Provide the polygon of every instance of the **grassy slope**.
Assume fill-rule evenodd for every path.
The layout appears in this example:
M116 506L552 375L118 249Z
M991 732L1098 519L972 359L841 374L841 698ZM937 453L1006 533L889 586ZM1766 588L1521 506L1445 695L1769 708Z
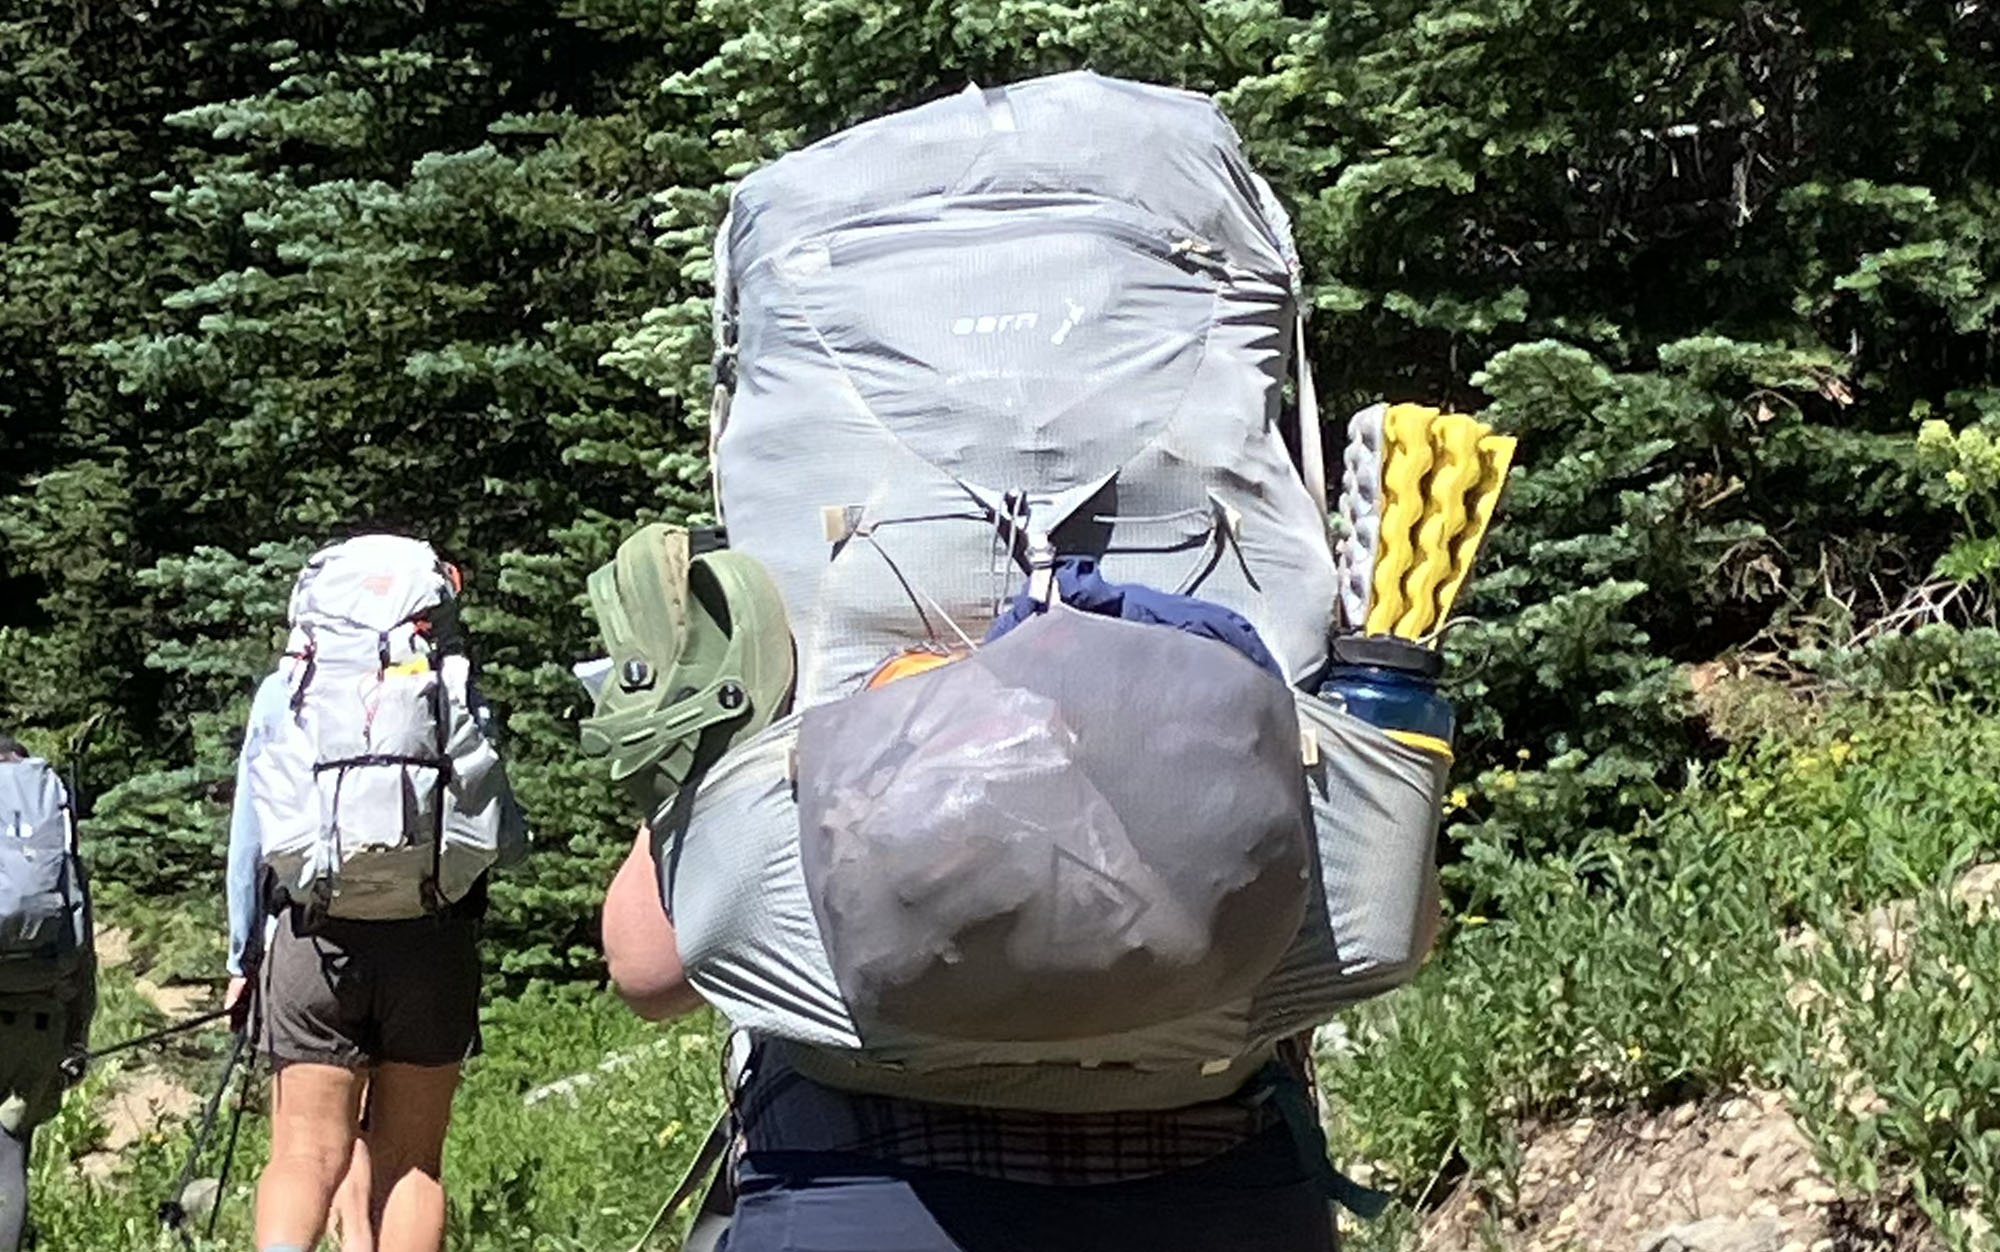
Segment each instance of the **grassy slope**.
M1369 1006L1349 1021L1351 1043L1323 1057L1322 1078L1336 1101L1334 1136L1344 1153L1411 1197L1466 1168L1504 1193L1518 1119L1682 1098L1749 1081L1783 1090L1843 1190L1917 1202L1942 1224L2000 1182L2000 1050L1989 1050L2000 1004L2000 925L1976 921L1946 891L1970 863L2000 856L2000 721L1970 707L1902 698L1840 703L1768 734L1703 775L1669 812L1642 829L1559 862L1528 863L1475 843L1467 870L1484 890L1478 913L1458 918L1447 947L1411 990ZM1910 937L1906 967L1873 948L1855 917L1892 900L1912 900L1900 922ZM1788 1008L1786 990L1810 983L1822 991ZM1367 1241L1393 1247L1400 1222Z

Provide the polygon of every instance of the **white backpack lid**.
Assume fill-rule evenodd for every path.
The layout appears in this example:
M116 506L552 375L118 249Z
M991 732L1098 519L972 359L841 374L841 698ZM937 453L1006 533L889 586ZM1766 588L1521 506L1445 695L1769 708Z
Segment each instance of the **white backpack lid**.
M385 633L456 597L451 569L425 541L388 534L366 534L323 548L308 560L295 585L288 608L288 621L294 628Z

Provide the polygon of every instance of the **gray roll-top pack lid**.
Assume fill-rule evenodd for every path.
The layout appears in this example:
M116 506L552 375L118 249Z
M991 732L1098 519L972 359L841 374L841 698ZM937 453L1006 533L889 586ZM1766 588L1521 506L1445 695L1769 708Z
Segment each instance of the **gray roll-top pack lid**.
M1130 204L1217 246L1228 261L1242 269L1296 275L1297 262L1288 224L1264 180L1247 165L1235 130L1211 99L1194 93L1076 71L986 90L975 87L922 106L862 123L746 175L733 198L727 248L739 271L807 236L880 213L905 214L948 198L1037 195L1060 199L1088 196Z
M397 534L373 533L356 536L324 547L310 555L294 583L288 603L288 652L297 656L313 650L324 661L353 660L364 665L378 661L384 648L396 661L411 656L418 634L449 651L457 644L456 586L452 569L427 542Z
M38 845L45 843L67 850L71 841L68 792L49 763L37 756L0 760L0 833Z

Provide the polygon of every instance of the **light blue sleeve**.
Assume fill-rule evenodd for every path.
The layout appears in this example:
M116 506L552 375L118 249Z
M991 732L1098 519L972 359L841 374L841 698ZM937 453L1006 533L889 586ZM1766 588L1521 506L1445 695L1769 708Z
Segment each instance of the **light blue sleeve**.
M281 675L274 674L266 678L254 697L236 770L236 783L230 826L226 879L229 938L228 973L236 977L255 967L262 957L265 913L258 891L261 860L261 836L249 797L248 780L249 765L275 720L285 716L288 689Z

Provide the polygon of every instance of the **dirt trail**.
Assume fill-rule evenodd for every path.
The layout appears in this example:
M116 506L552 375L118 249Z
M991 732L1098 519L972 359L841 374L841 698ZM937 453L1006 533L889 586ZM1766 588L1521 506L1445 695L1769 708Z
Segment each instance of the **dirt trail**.
M1423 1248L1447 1252L1488 1248L1487 1229L1507 1252L1556 1252L1567 1248L1710 1252L1834 1252L1840 1198L1815 1167L1811 1145L1775 1093L1753 1093L1718 1103L1531 1128L1525 1135L1518 1202L1505 1214L1489 1215L1478 1198L1465 1188L1441 1209L1426 1229ZM1703 1222L1700 1231L1681 1230Z
M154 1132L169 1132L185 1124L200 1108L202 1097L164 1069L141 1058L125 1061L110 1089L101 1096L99 1112L107 1129L98 1147L78 1159L77 1168L85 1177L101 1183L116 1174L125 1150ZM212 1007L211 989L196 985L161 985L140 977L134 988L170 1020L178 1020ZM130 934L116 927L105 927L96 934L96 949L101 970L119 969L131 961Z

